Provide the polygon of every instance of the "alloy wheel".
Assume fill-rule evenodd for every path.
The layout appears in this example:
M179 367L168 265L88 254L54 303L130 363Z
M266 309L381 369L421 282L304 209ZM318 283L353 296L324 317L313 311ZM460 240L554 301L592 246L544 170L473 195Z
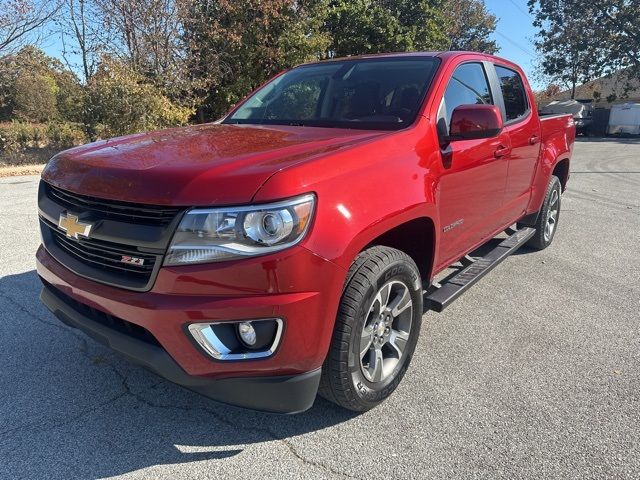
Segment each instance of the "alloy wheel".
M558 217L559 209L559 198L558 189L553 189L549 203L547 219L544 230L544 238L546 242L549 242L552 237L556 227Z
M377 293L370 307L361 333L360 352L360 365L365 378L370 382L375 383L383 381L390 376L403 357L409 338L413 314L413 304L409 287L400 281L394 280L383 285Z

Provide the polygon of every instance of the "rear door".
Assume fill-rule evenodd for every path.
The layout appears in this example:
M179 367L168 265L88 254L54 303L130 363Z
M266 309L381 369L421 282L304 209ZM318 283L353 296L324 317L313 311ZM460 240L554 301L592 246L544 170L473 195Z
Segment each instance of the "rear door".
M444 169L440 181L439 189L440 219L442 231L442 240L439 244L438 261L439 265L448 264L464 255L467 251L500 226L502 220L499 215L502 203L507 172L507 161L496 153L509 148L509 136L502 133L494 138L456 141L448 143L440 152ZM437 126L441 138L448 134L452 112L456 107L466 104L495 104L486 70L492 66L485 62L474 61L457 66L448 83L438 111Z
M511 150L505 157L508 167L507 179L504 197L504 213L506 218L515 220L525 213L531 192L532 181L539 155L540 145L540 122L532 100L527 95L527 89L520 73L514 69L495 63L495 80L498 87L496 92L497 102L503 113L503 118L505 126L503 132L508 134Z

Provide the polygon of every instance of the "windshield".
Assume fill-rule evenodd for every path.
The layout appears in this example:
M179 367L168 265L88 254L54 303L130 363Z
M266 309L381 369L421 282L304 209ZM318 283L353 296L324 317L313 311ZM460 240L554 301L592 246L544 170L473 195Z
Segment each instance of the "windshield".
M255 93L233 113L225 119L223 123L293 125L347 128L396 130L410 125L414 120L439 61L432 57L402 57L347 60L305 65L293 69L276 78Z

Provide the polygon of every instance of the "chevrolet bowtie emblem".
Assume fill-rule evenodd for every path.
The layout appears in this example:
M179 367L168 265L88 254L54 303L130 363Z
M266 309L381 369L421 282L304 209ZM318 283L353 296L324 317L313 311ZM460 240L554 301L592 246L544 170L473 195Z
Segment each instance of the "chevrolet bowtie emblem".
M65 232L67 237L73 238L77 240L79 236L88 237L93 225L89 223L80 222L77 216L64 213L60 215L58 224L59 228Z

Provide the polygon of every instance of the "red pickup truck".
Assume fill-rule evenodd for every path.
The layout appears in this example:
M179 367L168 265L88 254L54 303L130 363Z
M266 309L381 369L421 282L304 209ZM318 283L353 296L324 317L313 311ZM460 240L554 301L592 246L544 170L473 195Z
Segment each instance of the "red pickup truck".
M505 59L469 52L395 54L346 58L302 65L282 73L250 95L219 122L95 142L55 155L43 172L38 197L42 244L37 253L37 270L43 282L42 301L58 318L169 380L219 401L272 412L299 412L311 407L317 393L346 408L361 412L379 404L394 391L408 367L418 338L424 310L440 311L523 243L540 250L551 244L558 225L561 194L567 183L576 126L569 114L539 119L531 89L521 69ZM509 235L482 257L468 255L506 230ZM436 282L436 274L456 265L453 274Z

